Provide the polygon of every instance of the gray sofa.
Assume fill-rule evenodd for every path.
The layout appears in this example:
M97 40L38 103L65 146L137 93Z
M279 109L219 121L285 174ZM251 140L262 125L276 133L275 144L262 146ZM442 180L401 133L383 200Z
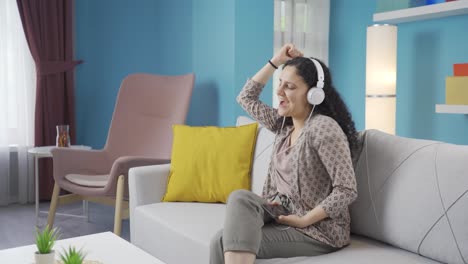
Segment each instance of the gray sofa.
M339 263L468 263L468 146L462 146L433 141L405 138L386 134L375 129L359 133L362 149L356 150L354 163L358 186L358 198L350 207L352 222L352 240L350 245L339 251L329 254L316 257L301 257L285 259L256 260L262 264L299 263L303 264L310 263L332 264ZM169 264L193 263L208 264L209 245L211 237L223 226L225 205L221 204L186 203L160 203L161 198L164 194L170 165L157 165L131 169L129 174L131 242L156 257ZM260 126L258 134L252 173L252 191L260 194L267 170L274 134ZM238 125L252 122L249 118L239 117Z

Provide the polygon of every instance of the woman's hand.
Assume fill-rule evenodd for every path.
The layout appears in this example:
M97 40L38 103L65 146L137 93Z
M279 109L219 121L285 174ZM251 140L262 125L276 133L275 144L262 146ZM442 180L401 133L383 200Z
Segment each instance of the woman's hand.
M282 204L277 201L275 201L267 200L266 202L268 205L277 206L281 205Z
M276 68L281 65L293 58L303 56L303 53L296 49L293 44L286 44L277 52L270 61L277 67L273 67L267 62L251 79L259 83L266 84L273 74Z
M286 215L288 216L282 215L280 216L275 220L279 223L290 226L300 228L304 228L308 226L316 223L328 217L328 215L325 211L322 206L318 205L313 209L303 216L302 217L297 215Z
M271 60L272 62L273 63L277 66L281 65L294 58L303 56L303 53L297 49L294 45L295 44L288 43L290 44L285 44L273 57Z
M304 228L308 226L310 224L307 224L306 219L297 215L290 215L284 216L286 215L280 215L275 221L281 224L286 225L293 227L300 228Z

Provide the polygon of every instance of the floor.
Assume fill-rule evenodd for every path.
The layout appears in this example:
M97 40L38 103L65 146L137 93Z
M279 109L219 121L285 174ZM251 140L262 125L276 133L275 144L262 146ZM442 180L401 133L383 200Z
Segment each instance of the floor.
M4 207L0 207L0 250L15 247L27 245L34 243L35 227L35 209L34 204L28 204L26 205L12 205ZM56 215L54 226L60 229L61 239L108 231L113 231L114 215L114 207L97 204L89 203L89 221L83 218ZM83 213L81 203L75 203L59 207L56 212L79 215ZM129 220L124 220L122 224L122 238L129 240L130 233L129 230ZM38 223L40 228L44 227L47 221L47 213L40 213ZM45 202L40 204L40 210L47 211L50 204Z

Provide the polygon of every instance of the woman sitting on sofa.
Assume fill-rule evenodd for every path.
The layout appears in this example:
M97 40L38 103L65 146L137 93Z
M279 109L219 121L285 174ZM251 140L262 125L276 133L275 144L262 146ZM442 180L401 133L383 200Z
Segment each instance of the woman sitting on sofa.
M333 86L328 68L316 59L302 57L302 53L291 44L287 44L262 68L245 85L237 99L241 106L259 123L276 134L270 166L261 197L247 190L239 190L231 193L227 203L226 218L224 228L212 239L210 247L210 264L227 263L254 263L256 258L284 258L302 256L313 256L333 252L349 244L350 238L350 218L348 206L357 198L356 183L350 151L356 144L356 131L350 114L345 104ZM277 67L284 64L277 93L280 103L277 110L259 101L259 95ZM281 207L282 211L279 216L274 213Z

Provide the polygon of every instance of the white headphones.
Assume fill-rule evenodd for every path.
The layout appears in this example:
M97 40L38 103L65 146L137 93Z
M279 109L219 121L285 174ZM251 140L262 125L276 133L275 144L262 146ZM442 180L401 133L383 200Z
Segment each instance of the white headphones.
M325 98L325 94L323 90L324 84L324 72L322 67L320 63L316 60L312 58L309 58L314 64L316 68L318 77L318 80L316 86L310 88L307 94L307 101L312 105L317 105L321 104L324 100Z

